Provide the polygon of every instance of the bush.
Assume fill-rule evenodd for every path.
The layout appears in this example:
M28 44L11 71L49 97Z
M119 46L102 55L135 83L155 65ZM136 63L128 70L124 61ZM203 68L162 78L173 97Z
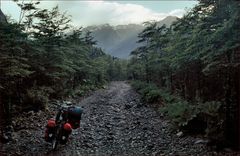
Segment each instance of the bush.
M201 109L202 112L208 116L218 116L219 114L219 110L222 104L220 103L222 102L215 101L211 101L209 102L201 103L197 104L201 107L198 108Z
M167 118L168 118L173 121L173 123L181 127L182 126L186 126L190 120L191 120L197 116L198 112L196 108L188 103L187 101L182 100L180 101L179 101L171 103L164 105L166 106L162 108L159 110L167 116Z
M161 94L160 92L163 102L166 104L173 103L177 102L182 101L181 97L176 95L172 95L170 92L165 89L161 89Z
M25 96L24 102L26 105L26 109L38 110L42 109L46 109L48 104L49 99L49 95L54 92L53 91L50 87L45 87L44 86L40 87L34 87L30 89L27 90L27 94Z
M160 102L161 97L161 93L160 90L151 90L146 94L145 98L148 103L151 103Z
M208 138L217 142L224 142L225 136L224 137L225 123L225 113L220 111L222 110L221 109L222 103L217 101L210 101L212 102L208 102L202 103L200 104L201 108L199 108L203 114L205 118L206 124L207 122L207 127L205 131Z
M216 140L223 140L224 134L223 136L224 128L224 114L222 118L219 112L222 103L214 101L208 102L202 103L204 102L192 103L188 102L176 96L176 98L172 98L171 96L161 96L164 97L168 97L162 100L165 101L169 101L169 99L171 99L169 103L165 103L165 106L160 109L161 112L169 119L179 128L186 130L191 133L200 133L205 132L206 136L211 139Z
M72 97L79 96L83 96L90 92L91 91L93 91L102 87L104 85L102 84L94 84L89 81L88 81L84 83L83 83L77 87L73 90L67 95L71 95Z
M135 81L131 82L131 84L136 91L141 94L142 97L146 102L151 103L156 103L161 101L161 91L155 84L149 83L138 81Z
M142 89L146 88L147 84L147 83L140 81L132 81L131 84L134 89L138 92Z
M165 89L160 89L155 85L151 83L147 83L139 81L134 81L130 83L136 91L141 94L142 98L149 103L161 102L165 105L160 108L160 113L161 112L172 122L174 127L179 128L186 131L190 133L198 134L201 133L205 133L208 138L216 141L220 140L222 141L224 137L224 113L222 117L219 111L221 107L221 103L216 101L206 102L201 102L197 101L193 102L189 102L183 99L179 96L175 94L174 95Z

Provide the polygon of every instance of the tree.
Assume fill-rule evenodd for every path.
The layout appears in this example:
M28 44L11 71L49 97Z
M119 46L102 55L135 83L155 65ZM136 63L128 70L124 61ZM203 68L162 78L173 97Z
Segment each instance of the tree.
M93 38L91 34L93 33L89 31L87 31L85 35L84 40L87 45L96 45L97 42L94 40L94 36Z
M215 108L218 113L217 117L206 114L205 119L200 119L208 123L207 135L212 139L217 140L221 140L230 146L239 145L240 141L235 138L240 135L239 126L239 113L240 107L238 94L239 92L239 77L240 73L239 64L240 56L239 52L240 42L239 35L240 33L238 28L240 23L239 16L239 2L222 0L218 1L200 0L199 4L182 17L172 24L170 28L162 27L157 27L154 23L148 22L148 26L139 35L139 40L143 45L131 53L132 57L128 64L128 69L129 77L135 79L149 82L153 82L162 88L172 91L173 94L181 95L181 98L187 101L191 108L198 108L204 115L204 108L211 106L205 106L204 102L210 105L211 101L222 103L222 107ZM219 120L212 120L215 118ZM223 130L221 127L225 127Z

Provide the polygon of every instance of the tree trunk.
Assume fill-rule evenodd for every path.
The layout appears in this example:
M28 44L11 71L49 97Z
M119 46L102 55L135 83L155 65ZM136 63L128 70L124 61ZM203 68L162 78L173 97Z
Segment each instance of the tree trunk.
M0 95L0 130L1 132L3 127L4 121L3 118L4 120L4 115L3 106L1 94Z
M235 75L235 88L236 92L237 104L237 126L238 124L237 129L238 129L237 132L238 132L237 137L237 142L238 146L237 144L237 149L240 150L240 66L239 68L238 66L237 71Z
M226 109L226 125L225 130L226 134L225 137L226 135L226 140L228 140L228 143L226 144L232 144L232 139L231 135L232 137L231 130L232 125L231 122L231 80L229 72L227 70L226 85L225 97Z
M173 73L171 71L170 76L170 85L171 93L173 94L175 91L173 81Z

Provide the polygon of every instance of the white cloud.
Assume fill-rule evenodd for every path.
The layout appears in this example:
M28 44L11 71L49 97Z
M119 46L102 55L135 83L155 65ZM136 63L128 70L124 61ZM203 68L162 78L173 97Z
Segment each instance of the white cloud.
M184 10L180 9L172 10L171 12L167 13L154 12L154 11L147 8L141 5L133 4L128 3L124 4L116 2L106 1L74 1L76 2L70 2L75 4L68 5L64 5L64 2L63 2L59 4L60 8L62 7L64 10L68 10L68 13L72 15L74 25L96 25L101 24L108 23L112 25L126 24L133 23L140 23L151 20L160 20L170 15L175 16L181 17L185 12Z
M176 10L171 10L173 11L169 12L169 15L180 17L184 16L183 15L186 11L182 9L174 9Z
M107 23L114 25L134 23L140 23L151 20L160 20L170 15L175 16L181 17L186 11L182 9L176 9L171 11L167 13L162 12L157 12L150 9L141 5L126 3L122 3L111 1L101 1L69 1L68 2L64 1L41 1L41 8L45 8L49 9L57 5L58 5L61 11L67 11L67 15L68 14L72 16L72 21L75 26L80 26L95 25ZM15 19L18 19L20 10L17 7L13 2L5 2L4 5L3 11L8 14L12 14Z

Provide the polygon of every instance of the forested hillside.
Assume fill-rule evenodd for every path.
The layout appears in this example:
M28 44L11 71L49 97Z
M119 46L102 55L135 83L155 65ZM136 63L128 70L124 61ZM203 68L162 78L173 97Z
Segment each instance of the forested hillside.
M128 75L130 79L136 80L133 85L143 96L146 101L162 104L161 112L174 123L174 125L181 129L196 133L203 133L214 142L218 142L220 146L239 145L240 126L239 122L240 100L240 94L239 90L240 86L240 27L240 6L239 1L229 1L225 0L213 1L206 1L200 0L198 5L176 22L169 28L163 26L158 28L156 23L150 22L146 22L147 27L139 34L139 42L147 45L138 48L131 53L132 57L128 65Z
M105 25L89 26L83 29L83 31L91 31L93 36L96 40L97 42L97 46L103 48L106 52L107 53L113 56L120 58L128 59L131 52L133 50L142 45L138 43L137 44L138 37L137 37L140 32L145 28L145 26L141 24L134 24L122 25L112 26L108 24L103 24ZM164 23L168 28L175 21L177 20L177 17L173 16L168 16L161 21L157 21L157 26L162 26Z
M81 96L92 90L102 87L107 82L113 80L120 80L124 78L123 70L121 65L123 61L106 54L99 48L95 47L96 42L92 37L90 32L82 36L82 28L75 28L70 25L71 21L70 17L65 13L60 13L58 7L55 7L50 10L38 8L39 2L27 2L18 4L21 9L21 15L19 21L14 22L10 20L6 22L1 14L0 31L0 74L0 96L1 114L10 121L3 120L10 123L12 116L27 110L37 110L47 108L49 99L62 99L76 95Z

